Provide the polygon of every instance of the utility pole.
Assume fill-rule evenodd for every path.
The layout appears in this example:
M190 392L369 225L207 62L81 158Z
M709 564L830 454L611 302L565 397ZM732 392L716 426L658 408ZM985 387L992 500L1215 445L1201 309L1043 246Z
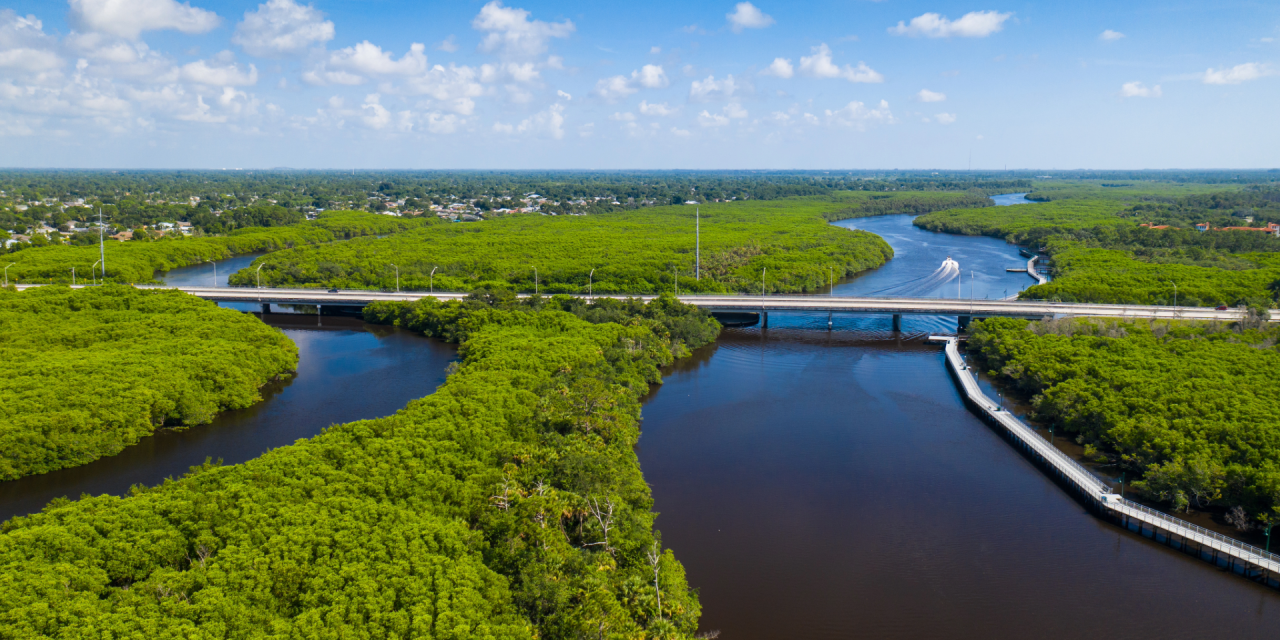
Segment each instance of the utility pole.
M100 244L100 260L102 263L102 272L104 284L105 284L105 259L104 228L102 216L102 207L98 206L99 216Z
M535 277L535 296L538 295L538 274L537 269L538 268L534 267Z
M73 286L77 285L76 284L75 268L73 266L70 270L72 274L73 282Z
M589 271L589 294L588 292L589 297L593 298L593 292L592 287L594 268Z
M679 294L678 289L678 274L677 267L673 266L673 279L675 295L678 299Z
M434 265L429 277L429 293L434 294L433 281L434 274L437 268L438 270L438 265Z
M8 286L7 273L7 269L10 267L15 265L17 263L11 263L5 267L4 270L4 286L6 287Z
M399 293L400 291L399 275L398 270L398 266L394 264L389 264L395 268L396 274L396 292Z
M695 279L700 281L700 207L696 207L695 214L695 232L696 236L695 257Z

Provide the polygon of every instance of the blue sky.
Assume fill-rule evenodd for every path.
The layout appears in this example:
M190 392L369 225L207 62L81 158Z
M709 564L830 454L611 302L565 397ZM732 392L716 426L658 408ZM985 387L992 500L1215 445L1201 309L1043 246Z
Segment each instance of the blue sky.
M907 1L748 2L422 2L330 0L299 1L25 0L0 3L0 167L266 168L722 169L967 168L1250 168L1280 165L1280 2L911 2Z

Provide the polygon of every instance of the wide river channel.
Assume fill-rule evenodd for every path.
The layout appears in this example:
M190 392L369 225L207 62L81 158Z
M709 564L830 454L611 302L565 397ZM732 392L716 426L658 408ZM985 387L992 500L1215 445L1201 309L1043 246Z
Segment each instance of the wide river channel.
M769 328L726 328L719 341L672 367L644 403L640 461L654 494L663 543L685 564L690 584L701 591L703 630L719 630L724 640L810 638L1109 638L1280 638L1280 594L1096 519L966 408L943 365L941 347L922 344L927 333L955 330L955 318L903 318L902 333L893 333L889 317L835 317L831 332L824 314L771 314ZM77 468L0 484L0 519L36 511L55 496L123 492L133 483L155 484L211 457L237 463L320 431L330 424L389 414L440 384L454 348L407 332L344 318L273 314L265 317L300 345L299 374L290 381L264 389L265 403L218 417L213 424L154 436L118 455ZM906 215L837 222L879 234L894 247L897 256L882 268L836 284L833 295L866 295L892 288L919 296L1005 298L1033 282L1027 274L1004 271L1027 263L1015 247L997 240L937 234L916 229ZM170 272L168 282L212 283L211 265ZM934 282L947 256L958 262L963 281ZM243 256L218 265L218 281L252 260Z

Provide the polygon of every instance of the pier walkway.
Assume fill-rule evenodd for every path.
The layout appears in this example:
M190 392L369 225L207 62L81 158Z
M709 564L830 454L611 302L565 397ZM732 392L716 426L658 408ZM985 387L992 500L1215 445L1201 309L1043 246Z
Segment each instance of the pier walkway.
M1126 499L1113 492L1110 485L1048 442L1020 420L984 394L979 387L976 377L960 355L957 338L950 336L930 336L929 341L945 342L945 352L948 368L955 378L967 403L1016 445L1070 487L1098 514L1130 530L1272 587L1280 587L1280 556L1229 537L1181 520Z

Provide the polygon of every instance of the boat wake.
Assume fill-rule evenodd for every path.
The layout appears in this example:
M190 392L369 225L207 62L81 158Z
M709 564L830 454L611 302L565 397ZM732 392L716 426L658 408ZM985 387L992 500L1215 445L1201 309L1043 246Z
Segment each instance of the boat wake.
M930 274L869 293L869 295L878 295L892 297L916 297L926 294L958 277L960 273L959 263L949 257L943 262L940 267Z

